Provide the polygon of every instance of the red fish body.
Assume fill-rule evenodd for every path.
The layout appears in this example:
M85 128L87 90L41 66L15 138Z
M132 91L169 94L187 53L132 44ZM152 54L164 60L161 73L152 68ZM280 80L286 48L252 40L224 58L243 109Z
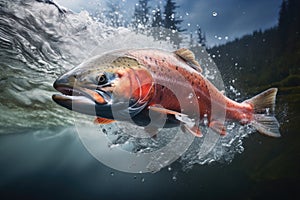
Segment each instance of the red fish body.
M67 85L72 81L74 85L74 73L76 76L76 90L81 91L85 87L84 94L88 93L89 100L93 100L97 117L97 122L102 123L114 120L122 120L126 121L126 118L116 117L116 115L123 115L125 109L114 109L114 106L120 104L120 102L127 102L128 112L131 118L130 121L142 126L146 126L151 121L150 112L158 113L158 116L167 117L164 127L182 126L187 131L197 136L201 136L201 131L198 124L203 125L203 120L207 118L207 125L216 132L222 135L226 134L225 121L236 121L242 124L252 124L260 133L275 137L281 136L278 129L279 125L275 117L268 114L269 110L274 110L277 89L273 88L266 91L252 98L241 103L236 102L228 98L221 92L208 80L201 73L202 71L192 52L186 49L180 49L174 52L150 49L140 49L134 50L118 51L109 56L108 62L101 62L95 65L96 61L103 60L107 60L107 56L96 58L92 61L82 65L58 79L54 85L54 87L66 95L65 90L60 88L75 88L74 86ZM54 95L53 99L59 104L70 109L70 105L66 106L66 102L71 98ZM79 101L72 99L73 104ZM103 84L98 78L103 78ZM155 122L150 125L155 127ZM108 113L109 108L112 110ZM88 78L91 82L87 82Z

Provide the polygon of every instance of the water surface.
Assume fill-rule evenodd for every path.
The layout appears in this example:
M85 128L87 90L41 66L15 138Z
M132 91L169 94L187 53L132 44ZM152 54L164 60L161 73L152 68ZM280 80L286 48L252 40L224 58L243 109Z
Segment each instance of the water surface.
M297 191L300 176L299 151L299 94L295 92L283 92L279 90L277 105L277 113L281 126L282 138L276 139L266 137L252 131L246 133L247 137L237 137L236 142L242 141L227 148L217 148L208 158L218 162L205 162L196 159L192 151L180 160L154 174L132 174L116 171L102 164L89 154L79 139L74 123L74 114L56 105L51 99L54 90L51 85L57 77L65 71L79 64L96 52L90 48L96 45L102 45L104 51L110 49L105 44L116 35L123 35L127 40L127 44L132 42L128 34L127 30L108 27L91 19L86 12L60 14L56 7L33 1L11 1L0 0L0 64L2 71L0 75L0 139L0 196L4 199L64 199L68 198L77 199L129 199L172 199L229 198L249 199L264 198L286 198L290 195L298 195ZM230 135L216 147L219 147L234 136ZM115 47L121 47L126 42L116 41Z

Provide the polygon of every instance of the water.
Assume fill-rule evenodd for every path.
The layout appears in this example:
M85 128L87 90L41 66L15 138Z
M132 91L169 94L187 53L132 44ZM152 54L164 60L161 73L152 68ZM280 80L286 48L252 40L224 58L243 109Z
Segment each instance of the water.
M279 95L277 105L283 138L275 140L258 135L249 127L241 127L235 124L228 124L229 133L226 137L222 137L208 154L203 155L198 146L203 143L203 139L196 139L188 150L178 161L154 174L130 174L114 171L99 162L88 153L80 141L73 123L79 117L88 124L92 119L79 114L74 114L55 104L51 99L54 90L51 85L59 75L77 65L93 55L117 48L150 46L163 47L171 50L172 46L147 40L147 43L133 41L138 37L124 28L115 29L95 21L84 11L76 14L69 11L65 14L59 13L56 7L33 1L8 1L0 0L0 65L2 69L0 76L0 135L0 194L12 198L27 197L48 199L59 198L83 198L87 196L94 198L101 197L113 198L127 197L149 199L160 197L171 198L216 198L229 197L242 198L262 196L280 196L280 193L271 188L281 188L285 191L294 191L294 181L299 179L299 151L297 147L299 139L297 132L299 117L297 110L300 101L289 95ZM133 140L122 132L118 132L114 138L109 126L99 127L99 133L104 130L110 134L111 149L124 145L132 147L131 151L151 151L167 142L173 135L159 135L157 140ZM204 74L218 86L222 85L218 80L215 70L204 67ZM237 99L241 98L238 89L225 84L230 96ZM211 62L208 57L199 61L203 66ZM119 41L115 40L116 36L121 37ZM201 58L201 52L196 56Z

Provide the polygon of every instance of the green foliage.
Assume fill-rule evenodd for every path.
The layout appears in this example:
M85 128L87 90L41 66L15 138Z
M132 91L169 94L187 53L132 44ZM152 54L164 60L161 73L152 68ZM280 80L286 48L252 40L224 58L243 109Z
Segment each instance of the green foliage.
M182 41L182 39L179 33L187 30L183 29L182 29L180 25L183 21L184 20L178 19L178 18L176 14L176 9L179 8L174 1L170 0L167 0L164 9L164 20L163 27L168 30L170 30L165 33L165 36L170 38L172 43L178 48L179 48Z
M287 77L290 77L287 85L298 83L300 82L295 79L293 75L300 75L300 42L299 13L296 8L300 8L299 1L293 0L286 1L283 1L280 13L278 26L264 31L254 31L251 35L247 35L241 38L223 45L209 49L209 52L215 56L214 60L225 77L225 81L233 77L237 78L236 84L245 88L263 85L267 85L275 82L279 82Z

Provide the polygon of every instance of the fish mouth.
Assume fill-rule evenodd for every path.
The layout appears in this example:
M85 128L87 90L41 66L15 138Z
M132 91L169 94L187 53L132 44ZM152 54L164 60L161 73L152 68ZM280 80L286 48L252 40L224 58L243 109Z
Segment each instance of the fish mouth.
M96 90L86 88L71 86L63 84L60 84L54 83L54 88L62 94L54 94L52 97L53 101L54 101L58 104L70 110L90 115L97 116L97 108L109 104L111 101L111 95L108 93L104 91L98 89L94 89Z

